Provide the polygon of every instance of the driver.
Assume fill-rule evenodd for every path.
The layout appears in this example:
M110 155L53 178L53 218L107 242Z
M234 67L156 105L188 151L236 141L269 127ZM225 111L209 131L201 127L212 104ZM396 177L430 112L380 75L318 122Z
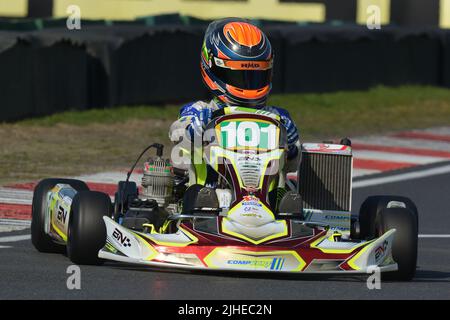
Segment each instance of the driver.
M266 35L257 27L246 20L234 18L213 21L208 27L206 31L201 51L200 70L204 83L214 96L209 102L201 101L193 102L183 106L180 111L179 119L172 125L171 132L183 125L189 132L191 137L195 135L201 135L206 126L211 119L214 111L221 108L235 106L260 109L274 113L280 116L282 123L286 128L288 140L288 168L291 161L297 157L299 150L299 136L298 131L288 112L282 108L266 105L267 100L271 87L274 53L271 45ZM169 134L172 141L175 142L179 139Z

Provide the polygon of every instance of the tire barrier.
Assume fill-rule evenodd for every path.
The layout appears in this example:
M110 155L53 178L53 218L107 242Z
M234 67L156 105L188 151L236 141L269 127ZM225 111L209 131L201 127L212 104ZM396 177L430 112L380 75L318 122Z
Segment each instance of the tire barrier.
M179 103L208 97L208 93L202 84L198 65L205 24L181 25L115 24L108 26L93 23L83 25L82 30L71 31L61 27L46 28L33 31L0 31L0 121L13 121L29 117L48 115L56 112L123 105ZM369 30L365 27L352 25L333 26L312 24L304 26L282 23L261 23L262 29L268 34L275 50L275 65L273 83L273 93L324 92L340 90L359 90L378 85L394 86L408 84L415 84L450 87L450 30L431 28L384 27L380 30Z

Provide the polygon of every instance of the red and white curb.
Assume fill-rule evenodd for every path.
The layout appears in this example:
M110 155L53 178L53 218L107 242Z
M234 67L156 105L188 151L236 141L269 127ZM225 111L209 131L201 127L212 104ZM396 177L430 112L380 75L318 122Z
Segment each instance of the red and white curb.
M361 137L352 139L352 143L354 158L354 177L367 176L378 173L428 164L450 161L450 126L417 131L402 132L390 135ZM37 182L14 184L0 187L0 224L2 219L30 220L30 215L33 189ZM86 181L91 190L103 191L113 197L117 187L117 182L126 178L126 171L113 171L79 176L73 178ZM366 179L354 182L353 187L358 188L382 183L393 182L446 172L450 172L450 165L439 168L425 170L421 173L412 172L381 178ZM130 179L140 185L141 173L135 172Z

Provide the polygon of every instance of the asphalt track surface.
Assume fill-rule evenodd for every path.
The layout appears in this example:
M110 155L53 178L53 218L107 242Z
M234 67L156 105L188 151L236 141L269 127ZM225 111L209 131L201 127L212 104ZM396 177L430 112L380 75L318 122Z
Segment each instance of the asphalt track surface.
M0 299L213 299L343 299L450 299L450 238L419 238L418 268L415 279L410 282L382 282L380 290L369 290L366 285L367 276L346 276L277 275L242 273L185 272L153 269L113 263L102 266L81 266L81 290L68 290L66 284L68 275L66 272L71 263L65 255L37 253L30 241L0 242ZM418 206L420 217L419 233L431 235L442 234L450 235L450 171L444 174L354 189L353 207L357 209L367 196L377 194L393 194L402 195L412 198ZM20 231L0 233L0 237L30 234L28 229ZM392 172L381 176L397 174ZM440 165L450 165L448 162Z

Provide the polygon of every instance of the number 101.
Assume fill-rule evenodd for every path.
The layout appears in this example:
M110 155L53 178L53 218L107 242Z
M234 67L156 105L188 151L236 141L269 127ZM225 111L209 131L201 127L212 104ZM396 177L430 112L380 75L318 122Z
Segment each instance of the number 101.
M265 149L270 150L277 148L277 129L275 125L271 124L265 125L264 123L245 121L242 122L230 121L227 125L221 126L222 142L222 146L226 148L244 147Z

